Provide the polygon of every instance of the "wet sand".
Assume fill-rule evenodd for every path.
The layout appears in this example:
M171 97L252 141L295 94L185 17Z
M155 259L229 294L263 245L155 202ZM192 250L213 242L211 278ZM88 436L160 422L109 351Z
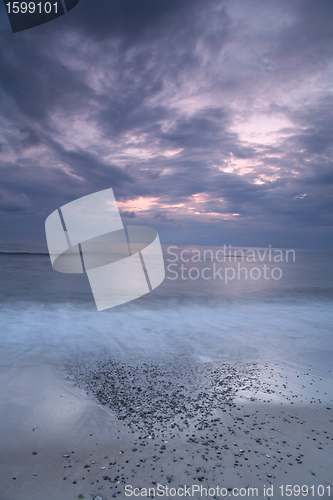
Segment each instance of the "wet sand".
M203 363L180 365L122 362L111 360L60 366L41 365L12 367L2 366L0 372L1 408L1 449L0 500L50 500L99 497L105 500L113 498L131 498L131 492L145 496L161 498L181 498L182 488L190 488L188 498L210 498L221 498L232 495L232 488L258 488L258 498L281 498L281 485L314 485L307 498L333 498L332 473L333 427L332 374L312 372L312 367L301 368L270 364L260 366L255 364L235 365L219 363ZM203 495L191 489L193 485L202 489ZM273 485L273 497L269 494ZM252 497L248 491L245 498Z

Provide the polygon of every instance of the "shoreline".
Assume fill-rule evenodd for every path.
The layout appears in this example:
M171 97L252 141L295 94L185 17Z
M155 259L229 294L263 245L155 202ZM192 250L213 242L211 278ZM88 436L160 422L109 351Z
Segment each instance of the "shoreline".
M295 390L295 380L300 388L306 384L316 393L321 382L308 372L300 370L291 378L291 371L284 366L268 365L261 367L250 365L235 366L224 363L204 363L183 367L177 372L174 366L143 364L129 364L112 361L91 363L90 367L74 364L70 375L67 367L46 365L23 367L1 368L0 377L4 416L1 428L1 451L0 500L49 500L100 497L104 500L112 498L126 498L125 485L145 489L161 487L176 488L191 485L207 488L230 488L258 488L258 498L264 498L263 488L274 486L274 498L279 498L279 485L323 485L326 489L331 480L331 453L333 437L333 412L328 393L325 398L322 387L316 398ZM96 376L95 382L105 388L99 393L106 403L112 388L111 408L99 404L88 386ZM146 399L145 406L129 411L134 401L141 402ZM166 403L168 414L162 411L161 402ZM163 396L169 386L170 397ZM196 493L192 498L205 498ZM82 378L77 374L81 368ZM162 395L154 399L153 394Z

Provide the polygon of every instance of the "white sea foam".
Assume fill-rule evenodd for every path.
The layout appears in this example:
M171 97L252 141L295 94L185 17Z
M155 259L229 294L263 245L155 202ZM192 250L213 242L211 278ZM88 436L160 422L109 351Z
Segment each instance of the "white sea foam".
M23 355L33 359L62 360L84 355L94 356L101 353L118 357L162 358L166 360L175 357L189 357L194 359L260 361L268 359L287 359L295 361L308 353L324 350L333 350L332 325L333 313L329 303L301 303L297 304L275 303L225 303L219 306L215 302L199 303L184 302L180 304L172 300L165 300L151 308L133 303L101 313L84 305L62 304L43 304L35 302L23 302L3 306L1 311L2 323L1 343L2 361L10 359L15 354L19 358Z

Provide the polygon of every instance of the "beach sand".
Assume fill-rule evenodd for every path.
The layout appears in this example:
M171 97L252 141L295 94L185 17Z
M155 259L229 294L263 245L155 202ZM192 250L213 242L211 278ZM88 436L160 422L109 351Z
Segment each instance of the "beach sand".
M331 373L312 373L310 368L287 367L275 364L233 366L221 363L200 363L183 366L142 363L137 364L110 360L76 364L65 367L49 365L2 366L0 370L1 414L0 439L1 443L0 500L68 500L78 498L135 498L134 494L160 498L181 498L185 490L188 498L222 498L233 495L232 488L258 488L253 494L256 498L282 498L280 486L293 485L307 485L310 489L307 498L333 498L332 474L333 424ZM245 498L252 498L252 492L246 490ZM192 490L192 485L202 489L202 493Z

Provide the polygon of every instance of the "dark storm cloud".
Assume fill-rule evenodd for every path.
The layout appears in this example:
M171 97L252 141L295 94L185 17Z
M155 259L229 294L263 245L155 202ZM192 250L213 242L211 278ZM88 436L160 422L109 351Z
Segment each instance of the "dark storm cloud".
M119 39L127 47L137 42L141 42L143 38L148 37L148 39L161 37L161 29L166 31L169 35L174 31L183 30L189 31L186 28L187 24L193 25L193 21L196 15L198 15L197 6L200 6L200 0L168 0L167 2L163 0L124 0L120 2L116 0L100 0L96 8L92 9L90 1L82 1L77 10L74 20L65 19L71 27L73 24L83 32L85 36L92 37L98 40L105 38L114 37ZM189 17L192 22L186 23Z
M315 107L310 106L293 115L294 121L298 123L299 129L296 133L291 136L290 141L295 150L306 150L307 154L313 154L328 155L332 160L333 140L333 97L330 95L318 101Z
M57 60L57 48L48 38L44 39L32 33L29 32L10 36L3 36L2 50L0 52L0 66L2 70L2 74L0 91L4 104L1 112L12 119L21 120L27 118L33 123L42 123L49 128L48 113L60 106L65 106L69 111L75 107L83 106L90 94L90 89L72 72Z
M29 127L26 127L21 130L21 133L25 136L21 141L21 146L24 148L28 148L40 144L40 139L38 135L34 130Z
M124 171L115 165L101 161L97 156L83 150L67 151L58 144L54 145L54 149L58 154L58 158L62 160L65 165L70 165L70 173L82 178L88 186L88 189L95 188L102 184L109 184L116 187L125 182L133 182L133 179Z
M209 109L199 113L189 118L177 120L171 131L167 133L163 134L162 138L167 141L178 147L185 148L203 148L208 149L213 146L216 147L216 142L218 138L221 143L221 149L228 151L228 147L225 148L232 136L227 130L228 115L221 110L217 109Z
M66 168L64 169L33 165L33 158L25 158L25 162L19 165L7 164L0 169L0 176L1 184L10 192L15 194L23 191L29 194L35 202L35 209L45 205L54 209L72 200L99 190L105 186L112 185L115 192L121 194L121 185L132 180L127 174L117 167L109 164L105 164L90 154L83 152L66 152L59 148L54 148L58 153L58 158Z
M293 24L283 30L276 51L276 59L280 60L280 64L289 68L297 63L300 66L294 70L302 72L302 67L305 71L308 65L314 66L318 69L327 67L325 66L331 63L332 31L333 3L325 0L319 0L315 2L308 0L303 1L299 0L291 7L295 14ZM285 2L283 2L285 8L289 5Z
M11 196L4 192L0 192L0 212L19 212L27 210L30 208L30 201L27 196L23 193L18 196Z
M160 223L165 224L178 225L179 223L173 218L168 216L166 213L162 212L156 212L153 218Z
M3 194L0 200L0 210L28 214L32 223L41 224L43 217L64 203L98 190L113 187L124 218L161 225L162 234L169 224L177 238L177 228L192 241L197 233L199 244L206 227L238 229L243 235L245 226L254 237L243 244L256 244L255 235L261 231L276 231L299 234L300 228L332 226L332 191L333 103L330 90L333 46L333 5L329 0L268 2L261 0L206 1L192 0L101 0L97 2L82 0L70 13L47 25L9 37L2 35L0 52L1 144L0 178ZM144 209L135 206L136 200L153 199ZM273 132L263 137L260 133L271 125ZM280 245L289 245L282 235ZM247 125L253 117L252 129Z
M121 217L125 219L134 219L136 217L136 213L133 211L122 211L124 212L120 212Z

